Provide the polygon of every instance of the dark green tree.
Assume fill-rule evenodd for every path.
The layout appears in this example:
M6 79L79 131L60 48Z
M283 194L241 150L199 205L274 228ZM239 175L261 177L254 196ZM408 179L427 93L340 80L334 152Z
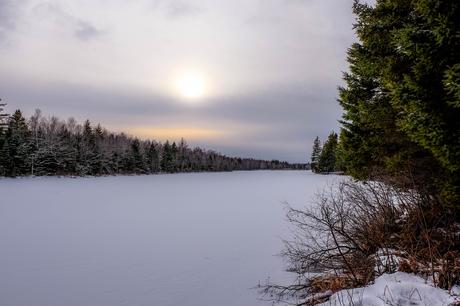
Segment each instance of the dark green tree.
M130 172L139 173L145 173L146 171L145 163L143 154L141 150L140 142L137 138L131 143L130 150L130 151L128 159L130 160L128 169Z
M321 142L318 136L317 136L314 141L311 157L311 170L314 172L318 172L318 165L319 159L321 152Z
M346 166L344 156L343 142L340 139L340 135L339 137L339 141L336 148L335 153L335 171L338 172L345 172L346 168Z
M149 146L146 154L146 158L148 166L150 173L156 173L160 171L160 158L159 151L156 144L152 142Z
M169 142L167 140L163 146L163 150L161 158L161 170L164 172L171 173L175 171L175 162L173 149Z
M7 128L8 124L8 114L4 113L4 109L7 104L5 103L0 103L0 131ZM0 102L2 101L0 98Z
M334 172L336 168L335 169L336 159L336 154L338 143L338 136L335 132L331 132L324 144L319 157L317 167L317 172L326 173Z
M176 172L180 171L180 165L178 159L179 150L176 143L174 141L171 146L172 164L172 172Z
M86 120L83 126L83 132L81 136L78 140L79 144L78 149L78 164L77 168L81 175L94 175L101 174L102 170L102 165L100 149L99 149L97 141L97 136L91 125L90 121Z
M187 157L188 145L186 141L182 138L179 143L177 150L177 156L176 160L177 166L177 170L181 172L189 170L187 168Z
M8 119L9 115L5 113L4 112L4 107L7 105L1 102L0 107L0 176L5 176L7 171L6 167L7 167L10 162L10 158L9 154L8 149L4 146L6 141L6 134L8 126Z
M28 174L29 170L29 156L32 150L32 145L30 131L20 110L16 110L13 115L9 118L8 125L4 138L1 155L1 161L2 165L0 166L3 170L5 176L15 176Z

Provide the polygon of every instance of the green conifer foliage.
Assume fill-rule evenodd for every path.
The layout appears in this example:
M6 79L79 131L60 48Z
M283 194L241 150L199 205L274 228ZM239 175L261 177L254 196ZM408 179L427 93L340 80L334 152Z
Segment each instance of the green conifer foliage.
M338 144L338 136L335 132L331 132L323 146L321 153L318 160L317 171L319 172L326 173L335 172L336 157L336 153Z
M171 173L175 171L175 167L174 154L171 144L167 141L166 141L163 147L163 152L161 160L161 170L164 172Z
M25 120L20 110L16 110L12 116L9 119L8 125L3 144L1 156L1 166L6 176L16 176L25 175L28 171L28 158L32 149L32 145L30 136L30 132Z
M149 146L146 156L148 167L149 168L151 173L156 173L160 171L160 158L158 149L155 143L151 143Z
M144 159L143 155L141 151L140 141L136 138L131 144L130 157L129 156L130 160L131 167L129 168L136 173L143 173L146 171Z
M318 165L319 159L321 152L321 143L319 137L317 136L314 141L311 157L311 170L314 172L318 172Z
M9 155L7 150L4 145L5 145L6 139L6 133L8 125L8 114L4 113L4 107L7 105L3 103L0 103L0 176L5 176L6 174L6 170L5 166L9 164Z
M460 2L440 0L377 0L375 7L355 1L354 9L357 19L355 27L359 42L352 45L348 53L350 72L344 75L346 86L340 89L340 102L344 110L341 144L344 163L348 173L358 178L369 178L375 173L408 178L410 183L441 195L448 201L453 202L460 200L460 102Z

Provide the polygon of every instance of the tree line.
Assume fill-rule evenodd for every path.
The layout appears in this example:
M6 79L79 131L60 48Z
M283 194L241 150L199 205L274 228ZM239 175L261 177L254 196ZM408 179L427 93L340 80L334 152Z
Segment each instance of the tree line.
M188 172L211 171L255 170L262 169L302 169L306 166L302 164L291 164L285 161L273 160L269 161L249 158L229 157L211 150L206 150L198 147L194 148L189 147L184 139L179 142L143 140L120 133L110 132L99 124L93 126L88 119L82 125L72 118L65 121L61 120L56 117L44 117L38 109L28 120L24 117L21 111L17 109L10 117L4 113L4 104L0 104L0 176L11 177L33 175L39 176L48 175L75 175L79 176L92 175L137 174Z

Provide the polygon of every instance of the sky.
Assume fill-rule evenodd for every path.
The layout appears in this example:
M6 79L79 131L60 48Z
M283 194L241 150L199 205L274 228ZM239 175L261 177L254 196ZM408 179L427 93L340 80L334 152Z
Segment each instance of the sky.
M332 129L338 132L341 109L337 102L337 87L342 84L342 73L347 70L346 51L354 40L352 0L61 0L0 0L0 96L10 112L20 108L29 117L37 107L46 115L55 115L63 119L73 117L81 121L87 118L111 130L124 132L144 139L175 140L184 137L191 146L199 145L228 155L303 162L307 162L315 136L326 138Z

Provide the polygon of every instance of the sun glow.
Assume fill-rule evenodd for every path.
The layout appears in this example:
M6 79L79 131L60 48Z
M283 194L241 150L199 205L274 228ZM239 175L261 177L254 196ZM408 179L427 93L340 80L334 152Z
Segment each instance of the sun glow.
M190 140L197 140L212 139L218 137L220 137L224 134L221 131L212 129L195 127L160 127L140 126L135 127L131 127L126 130L130 133L146 139L154 138L160 140L173 140L177 141L183 138Z
M192 100L202 98L206 93L206 82L204 77L200 74L196 72L189 72L182 75L177 79L176 84L176 88L182 97Z

